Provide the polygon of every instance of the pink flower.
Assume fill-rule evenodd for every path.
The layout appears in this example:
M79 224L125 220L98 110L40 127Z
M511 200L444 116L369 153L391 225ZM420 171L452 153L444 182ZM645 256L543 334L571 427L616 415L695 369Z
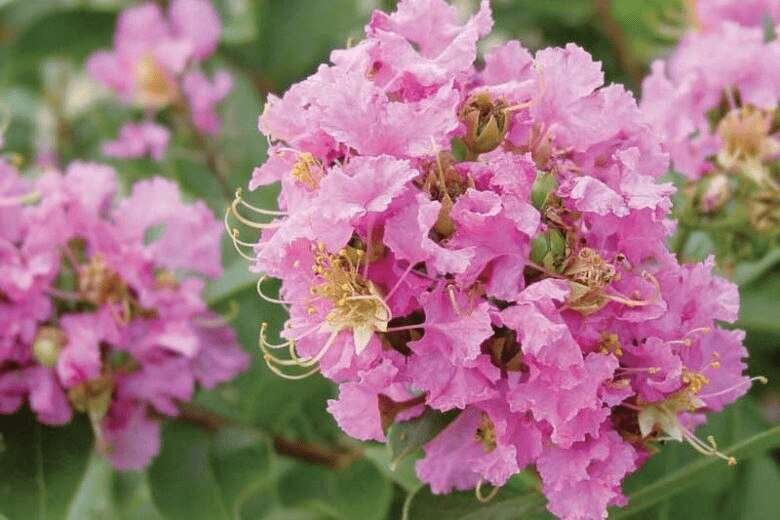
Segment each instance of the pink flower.
M206 134L215 134L219 132L221 124L215 107L225 98L232 88L233 84L231 76L224 70L219 70L211 81L200 71L196 70L186 74L182 81L182 89L188 101L192 114L193 123L202 132Z
M605 430L599 435L576 444L567 449L552 446L544 450L536 464L543 482L543 491L548 498L550 511L560 518L567 520L607 518L607 505L624 505L626 500L620 491L620 481L637 467L637 454L633 447L621 439L616 432Z
M727 0L698 0L695 4L695 13L703 30L707 30L717 26L726 21L734 22L744 26L753 27L761 27L767 19L776 23L780 22L780 5L773 0L749 0L745 1Z
M90 56L87 62L87 70L93 78L115 92L124 103L135 105L148 111L161 110L186 98L195 128L204 133L213 134L219 131L220 123L214 108L231 90L232 82L228 73L220 70L211 81L200 71L198 64L213 54L218 44L222 28L217 12L209 0L173 0L166 13L155 3L149 2L128 8L121 13L117 22L113 49L97 51ZM136 157L144 154L147 147L151 148L152 155L162 156L168 140L159 129L136 128L122 131L119 142L107 143L107 155L122 157Z
M139 469L148 464L159 448L159 415L176 416L179 404L191 400L197 381L208 388L230 379L247 367L249 360L222 318L209 311L203 299L204 278L221 274L220 250L221 226L203 202L184 203L175 183L157 178L136 183L130 196L115 204L116 174L110 167L89 163L72 163L63 174L53 169L39 178L34 187L41 200L27 202L19 185L4 190L13 195L13 229L10 220L0 241L3 264L0 281L0 413L13 413L26 401L43 424L57 425L67 423L75 412L88 414L100 448L117 469Z
M148 154L156 161L161 161L166 153L171 133L165 128L150 121L138 124L128 123L121 128L118 140L103 143L103 153L108 156L124 159L139 158Z
M422 412L457 414L453 422L426 444L416 474L437 493L504 483L527 465L537 465L552 512L562 518L604 518L608 505L625 503L619 485L648 455L648 446L675 427L680 439L696 444L686 411L718 409L747 391L740 334L718 329L718 321L734 321L739 306L735 287L712 274L712 261L682 267L668 249L672 185L658 181L668 168L668 156L631 94L619 85L603 86L602 66L576 45L530 53L515 41L490 49L483 70L476 69L477 43L493 26L487 2L464 24L443 0L406 0L391 14L374 12L362 42L331 54L331 61L279 97L271 95L258 124L271 143L268 161L253 171L250 189L279 182L278 210L258 207L237 196L225 221L236 247L264 276L259 285L261 298L284 305L290 316L279 333L282 343L271 341L267 325L262 325L260 344L270 371L293 380L319 373L339 384L339 396L327 406L342 430L357 439L384 441L388 425ZM697 124L669 119L670 132L690 132ZM266 276L280 279L279 296L267 294ZM763 79L745 72L745 79L758 96ZM658 81L657 90L674 95L672 82ZM246 238L249 227L258 231L256 238ZM677 107L688 107L687 101L672 99Z

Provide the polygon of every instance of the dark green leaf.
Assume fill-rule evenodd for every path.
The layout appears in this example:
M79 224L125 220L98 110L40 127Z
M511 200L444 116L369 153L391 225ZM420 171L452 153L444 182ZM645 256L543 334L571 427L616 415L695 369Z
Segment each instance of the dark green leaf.
M514 489L505 488L499 491L495 497L487 503L483 503L476 499L475 492L456 492L445 495L433 495L427 485L409 496L405 505L403 520L506 520L544 518L549 516L545 513L545 501L543 496L535 491L524 491L519 493Z
M149 468L149 477L154 501L161 513L167 518L174 520L189 518L207 518L211 520L230 519L229 509L224 502L210 459L210 444L208 435L201 430L188 424L171 422L166 424L163 430L161 452Z
M10 519L29 519L42 520L65 519L72 506L81 481L85 475L92 446L92 435L88 422L81 417L76 418L72 423L64 427L52 428L40 425L29 412L25 411L11 416L0 415L0 427L5 448L0 455L0 512Z
M694 485L717 465L722 465L723 461L713 457L701 457L677 470L670 473L653 483L629 495L629 504L625 509L614 510L612 518L624 518L641 511L683 491L689 487ZM746 459L751 456L780 446L780 425L772 428L733 445L724 452L740 459Z
M355 462L344 470L336 471L319 466L304 464L297 464L279 481L279 492L283 503L289 506L304 506L308 509L329 514L336 518L344 520L384 520L389 509L392 496L392 487L372 463L366 460L361 460Z
M405 457L415 452L439 433L456 417L456 413L448 413L444 414L431 410L427 410L424 414L419 417L409 421L395 423L388 433L388 444L391 455L391 469Z

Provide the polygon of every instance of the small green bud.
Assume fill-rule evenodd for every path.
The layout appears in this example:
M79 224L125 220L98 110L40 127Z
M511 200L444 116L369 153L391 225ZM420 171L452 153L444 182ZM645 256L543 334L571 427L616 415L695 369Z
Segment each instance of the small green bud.
M57 362L60 351L67 341L67 337L65 336L64 332L57 328L47 326L39 329L37 334L33 343L33 353L36 360L42 365L50 368L54 366Z
M555 177L550 173L542 172L537 172L537 177L532 187L531 198L533 206L538 210L540 210L545 207L551 197L558 188L558 183Z
M494 100L488 92L481 92L471 96L461 110L460 119L466 125L467 131L464 142L469 151L475 155L490 152L502 144L508 130L509 117L506 111L507 105L503 100Z
M530 256L531 261L549 271L556 271L566 258L568 250L566 240L563 234L558 229L550 229L532 240Z

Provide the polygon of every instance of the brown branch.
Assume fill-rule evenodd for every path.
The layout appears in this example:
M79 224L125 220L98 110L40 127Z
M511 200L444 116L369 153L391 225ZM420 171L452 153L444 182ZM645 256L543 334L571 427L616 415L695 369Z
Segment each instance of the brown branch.
M279 455L287 456L310 463L324 466L334 469L343 469L362 456L362 451L355 448L338 447L334 448L320 444L288 439L280 435L271 435L274 449ZM182 403L178 406L180 412L177 419L194 425L211 432L227 426L248 427L234 420L193 404L189 403ZM268 432L260 431L261 435L268 435Z
M609 41L612 47L618 62L625 73L636 86L640 86L643 76L642 68L633 53L627 40L622 26L618 23L613 14L612 9L612 0L592 0L592 3L601 22L603 31L606 37Z

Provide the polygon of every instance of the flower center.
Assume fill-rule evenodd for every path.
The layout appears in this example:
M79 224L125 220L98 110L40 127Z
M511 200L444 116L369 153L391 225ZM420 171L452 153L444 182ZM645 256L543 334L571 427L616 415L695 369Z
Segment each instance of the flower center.
M718 158L724 167L730 168L743 162L756 159L760 160L767 154L769 145L769 136L774 115L772 111L764 111L756 109L750 106L746 106L729 112L720 122L717 129L724 146Z
M321 180L324 174L323 170L321 166L311 153L303 152L299 156L291 171L292 177L298 182L310 190L314 190L318 188Z
M488 414L483 412L480 418L479 424L475 433L475 440L481 444L485 452L489 453L496 449L497 444L496 440L495 427Z
M359 267L365 251L351 247L344 248L335 255L329 253L321 243L315 251L315 260L313 271L321 282L311 287L311 295L329 300L334 305L325 319L333 330L370 328L374 330L384 330L390 318L389 312L374 284L364 279L359 272Z
M124 300L128 295L128 289L117 273L108 266L101 255L96 255L91 258L87 264L80 267L78 275L78 289L84 300L94 305L99 306L109 302L116 303Z
M168 74L155 59L151 54L146 54L136 63L135 70L135 76L137 96L138 103L144 106L156 108L161 108L173 102L178 96L178 89L176 84Z

